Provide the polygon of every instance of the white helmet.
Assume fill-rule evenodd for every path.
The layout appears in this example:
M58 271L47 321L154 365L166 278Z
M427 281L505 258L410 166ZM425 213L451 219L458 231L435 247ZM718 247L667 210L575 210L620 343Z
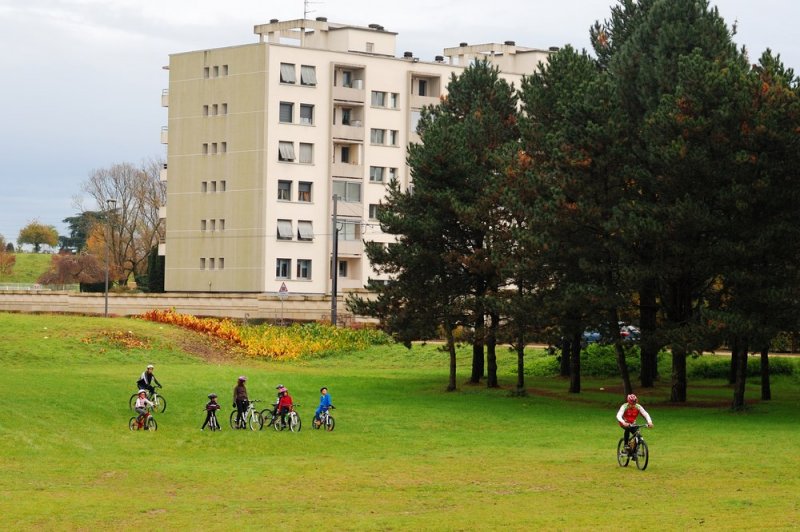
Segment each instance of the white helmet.
M140 389L138 392L138 394L147 393L147 390L143 389Z

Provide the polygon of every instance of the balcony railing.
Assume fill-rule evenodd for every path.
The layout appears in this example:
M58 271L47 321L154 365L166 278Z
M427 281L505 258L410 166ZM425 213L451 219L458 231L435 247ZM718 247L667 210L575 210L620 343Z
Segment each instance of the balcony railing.
M164 125L161 129L161 143L164 144L168 144L168 127Z
M169 105L169 90L165 88L162 92L161 97L161 106L164 107L168 107Z
M161 168L159 173L160 181L165 182L167 181L167 165L168 164L164 163L162 168Z

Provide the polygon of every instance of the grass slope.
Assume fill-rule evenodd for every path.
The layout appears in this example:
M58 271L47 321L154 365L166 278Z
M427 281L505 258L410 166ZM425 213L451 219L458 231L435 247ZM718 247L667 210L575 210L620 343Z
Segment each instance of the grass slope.
M758 387L750 383L751 410L735 416L721 407L699 407L712 401L727 405L731 390L717 382L690 383L689 407L668 406L666 385L641 393L657 427L645 434L651 448L651 464L645 473L616 465L614 448L621 433L614 419L621 395L604 391L619 385L615 381L584 380L586 393L570 396L562 379L527 379L534 393L526 398L511 398L507 391L464 385L456 393L445 393L447 359L433 347L382 347L338 357L278 363L214 356L214 347L179 329L135 320L0 314L0 386L7 402L0 419L4 452L0 457L0 514L6 529L135 529L147 525L167 529L410 530L450 530L619 529L627 524L642 529L735 529L792 528L800 521L798 469L800 465L800 388L796 379L774 379L772 402L757 402ZM219 392L226 420L236 376L246 373L251 398L272 399L277 382L288 386L299 404L304 426L300 433L235 431L199 432L207 392ZM169 403L156 433L129 433L127 399L140 372L152 361ZM330 434L311 430L309 425L321 385L329 386L335 404L336 430ZM502 385L512 386L515 360L503 350L500 362ZM460 355L459 383L468 379L470 352ZM187 344L204 356L186 353Z
M0 275L0 282L9 283L36 283L39 277L48 270L52 259L52 254L30 253L15 253L16 261L11 275Z

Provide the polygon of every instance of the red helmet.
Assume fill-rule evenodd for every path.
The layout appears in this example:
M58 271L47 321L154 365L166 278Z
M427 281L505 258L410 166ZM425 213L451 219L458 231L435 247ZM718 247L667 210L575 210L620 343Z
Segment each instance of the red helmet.
M627 402L633 404L637 403L638 399L636 395L631 393L627 397Z

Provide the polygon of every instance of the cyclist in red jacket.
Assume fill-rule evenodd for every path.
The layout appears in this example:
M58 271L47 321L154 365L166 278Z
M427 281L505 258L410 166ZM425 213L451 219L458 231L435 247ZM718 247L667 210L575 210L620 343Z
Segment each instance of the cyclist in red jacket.
M645 409L638 403L638 397L634 394L627 395L627 402L620 407L617 413L617 419L620 425L624 430L624 443L626 448L628 448L630 436L635 430L630 427L634 425L640 413L645 419L649 428L653 427L652 419Z
M279 390L280 396L277 407L276 406L277 410L281 417L281 423L286 424L286 414L291 411L293 405L293 401L291 397L288 392L287 388L281 387Z

